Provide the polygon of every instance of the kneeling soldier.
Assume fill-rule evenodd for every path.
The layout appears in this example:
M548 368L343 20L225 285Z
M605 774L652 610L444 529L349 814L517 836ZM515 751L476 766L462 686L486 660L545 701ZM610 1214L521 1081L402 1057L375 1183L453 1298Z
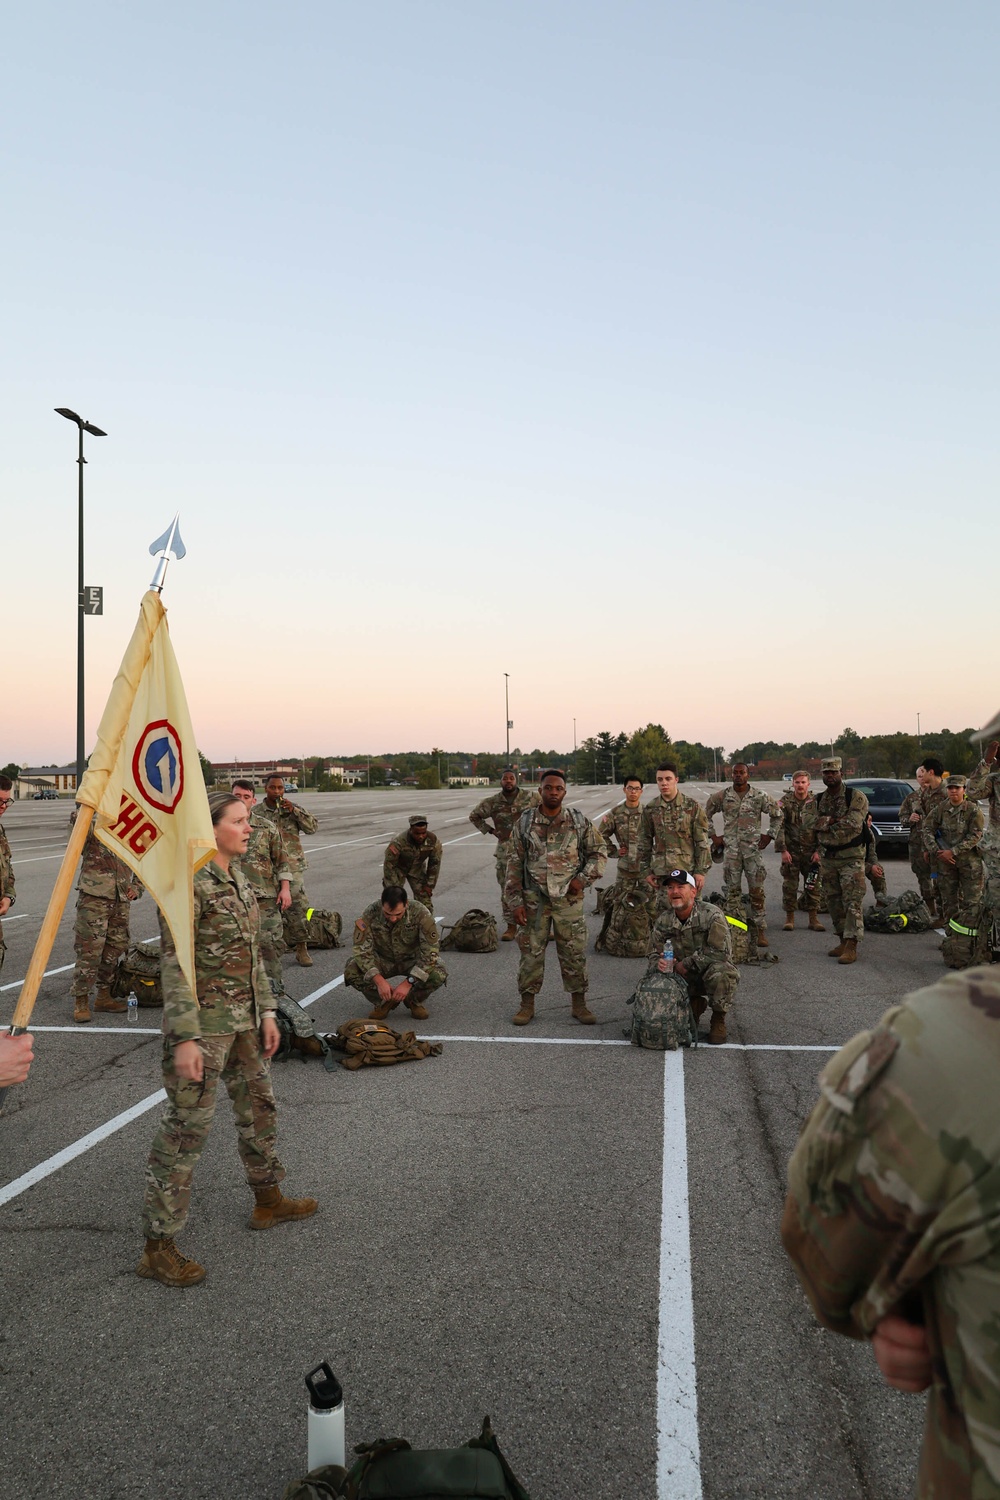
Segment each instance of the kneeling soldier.
M673 944L675 972L686 981L695 1018L699 1020L707 1005L712 1011L709 1043L720 1044L727 1040L726 1013L732 1005L740 974L732 962L729 929L725 914L713 903L698 899L694 876L685 870L676 869L669 872L664 881L667 903L653 927L649 952L649 960L659 960L658 967L666 973L663 949L668 940Z
M372 903L355 923L352 956L344 971L345 984L358 990L372 1004L371 1019L383 1019L400 1003L405 1004L415 1019L427 1019L428 1012L423 1002L429 994L446 983L447 971L439 961L439 941L437 927L428 909L418 901L409 902L405 891L399 884L384 887L380 900ZM388 980L399 975L406 976L393 987Z
M433 892L440 874L442 845L438 837L429 831L426 817L415 814L410 816L407 830L395 836L386 849L383 865L383 883L385 887L409 884L415 898L429 912L433 913Z

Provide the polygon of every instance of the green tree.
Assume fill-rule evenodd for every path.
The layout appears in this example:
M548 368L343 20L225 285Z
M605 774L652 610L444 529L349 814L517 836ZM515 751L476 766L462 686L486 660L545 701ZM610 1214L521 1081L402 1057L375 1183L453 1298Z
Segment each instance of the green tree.
M623 753L619 779L629 775L639 776L645 783L654 783L656 767L663 760L672 758L673 747L663 725L649 722L644 729L636 729L629 738Z
M419 788L424 790L441 789L441 780L436 764L421 769L417 773L417 784Z
M216 783L215 771L212 764L202 752L198 749L198 754L204 781L206 788L214 787Z
M17 779L20 775L20 766L15 763L10 763L4 767L0 773L12 779Z

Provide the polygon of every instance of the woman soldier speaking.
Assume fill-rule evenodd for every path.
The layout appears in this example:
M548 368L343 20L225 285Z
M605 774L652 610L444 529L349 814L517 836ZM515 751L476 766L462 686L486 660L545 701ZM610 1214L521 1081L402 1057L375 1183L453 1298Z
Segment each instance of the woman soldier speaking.
M230 864L247 849L250 827L245 803L228 793L214 793L208 798L218 852L194 876L194 955L197 997L193 996L179 966L169 927L160 915L164 1021L163 1078L169 1103L147 1161L143 1224L147 1242L136 1272L170 1287L189 1287L204 1280L206 1269L180 1252L173 1239L186 1224L194 1171L211 1128L220 1080L229 1093L236 1121L239 1154L256 1202L249 1226L256 1230L311 1216L319 1206L314 1198L287 1199L278 1186L286 1174L275 1151L276 1107L271 1086L269 1060L280 1044L274 1002L258 950L257 900L239 870Z

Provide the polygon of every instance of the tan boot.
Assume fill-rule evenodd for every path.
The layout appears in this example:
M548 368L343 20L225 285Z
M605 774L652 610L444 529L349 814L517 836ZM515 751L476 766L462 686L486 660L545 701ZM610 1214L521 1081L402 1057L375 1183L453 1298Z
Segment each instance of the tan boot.
M116 999L111 996L110 991L106 986L97 989L94 1005L94 1012L101 1012L124 1013L129 1009L126 1001Z
M511 1020L514 1025L527 1025L534 1017L535 995L522 992L520 996L520 1008Z
M786 908L785 913L786 919L783 928L784 931L794 931L794 924L795 908Z
M843 941L843 950L838 961L841 964L851 964L856 962L858 956L857 949L857 940L853 939Z
M809 911L808 916L808 930L816 932L826 932L825 925L819 922L817 913L814 911Z
M301 942L296 945L295 953L297 962L300 966L307 967L313 966L313 961L308 951L307 943Z
M146 1239L144 1252L136 1269L138 1275L148 1279L154 1279L169 1287L184 1288L198 1284L205 1279L207 1273L203 1266L182 1254L171 1237L158 1239Z
M511 941L516 939L517 933L516 923L510 922L501 936L501 941Z
M828 956L839 959L844 951L844 941L842 937L839 937L838 943L835 947L828 951Z
M393 1007L390 1003L386 1002L375 1006L369 1014L369 1019L376 1020L385 1020Z
M757 942L757 947L769 947L769 941L765 932L758 931Z
M596 1017L589 1009L586 1004L586 997L584 993L578 993L571 996L572 1017L583 1024L596 1024Z
M92 1018L89 1005L89 1000L87 996L74 996L74 1004L73 1019L75 1024L82 1024L90 1022Z
M300 1220L314 1215L318 1208L318 1200L311 1198L291 1199L283 1196L278 1186L253 1189L256 1205L249 1221L249 1228L256 1230L268 1229L282 1223Z
M429 1013L425 1006L419 1000L407 1005L412 1017L418 1020L428 1019Z
M717 1045L727 1042L727 1033L726 1022L724 1013L717 1011L713 1011L708 1039L709 1044Z

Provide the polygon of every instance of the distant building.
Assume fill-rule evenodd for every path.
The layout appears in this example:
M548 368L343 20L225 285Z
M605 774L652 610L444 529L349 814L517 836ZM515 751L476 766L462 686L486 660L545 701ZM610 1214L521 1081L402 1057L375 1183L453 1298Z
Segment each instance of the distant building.
M212 763L212 768L218 783L227 785L238 779L251 781L255 788L262 788L268 776L274 774L280 775L287 781L296 781L301 769L301 764L288 763L271 759L251 762Z
M24 767L19 771L16 790L18 798L29 798L39 791L54 790L58 793L75 793L77 787L76 764L70 766Z
M489 777L484 777L468 775L463 776L459 776L449 776L447 780L449 787L476 787L483 786L488 787L490 783Z

